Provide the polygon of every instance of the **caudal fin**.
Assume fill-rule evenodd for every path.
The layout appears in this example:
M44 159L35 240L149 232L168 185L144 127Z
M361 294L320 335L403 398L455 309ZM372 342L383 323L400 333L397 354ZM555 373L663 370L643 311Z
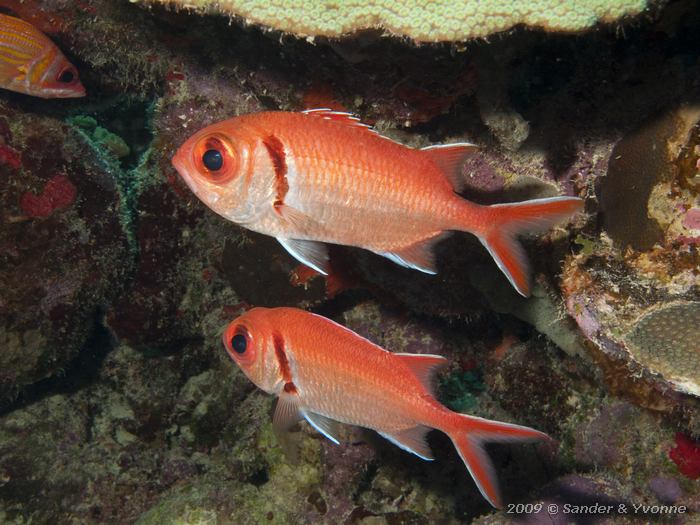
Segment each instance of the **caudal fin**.
M521 295L528 297L530 293L530 276L529 265L525 252L516 238L518 234L543 231L565 218L580 210L582 206L582 200L574 197L553 197L526 201L518 203L499 204L481 208L483 215L478 221L482 224L481 231L474 232L493 257L498 266Z
M497 508L502 508L502 501L494 468L483 447L484 442L495 441L499 442L522 441L527 441L550 438L545 434L527 427L494 421L461 414L455 414L461 418L456 425L456 429L448 433L461 457L484 498L493 506Z

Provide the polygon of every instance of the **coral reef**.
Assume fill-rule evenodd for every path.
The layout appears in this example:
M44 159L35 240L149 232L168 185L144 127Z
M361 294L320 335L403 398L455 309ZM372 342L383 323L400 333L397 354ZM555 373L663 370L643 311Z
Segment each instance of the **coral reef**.
M569 311L589 339L606 358L617 363L630 361L630 367L663 390L670 387L674 390L700 395L697 321L700 296L697 275L700 258L692 240L692 220L687 217L698 197L697 188L687 182L695 177L699 151L697 130L700 114L696 105L683 105L645 123L619 141L613 150L606 177L602 178L599 188L603 230L591 251L586 250L570 260L565 271L564 286ZM627 181L632 174L637 178L631 192Z
M572 35L514 29L491 40L459 45L420 45L366 31L343 41L295 39L226 17L138 2L40 0L0 1L0 9L25 17L50 35L79 69L89 96L79 101L39 101L7 91L0 98L0 523L314 523L345 524L572 523L694 522L699 511L698 284L700 132L697 98L700 74L700 15L693 0L670 2L628 24ZM332 246L332 276L320 277L299 266L274 240L244 231L209 212L179 179L169 160L177 147L198 128L233 115L269 109L296 110L319 105L352 111L385 135L415 147L468 140L481 148L464 165L465 197L484 204L563 194L586 197L586 212L548 233L523 241L533 269L533 298L518 297L477 240L459 233L439 245L437 277L403 269L368 252ZM392 351L442 354L450 360L436 382L438 398L457 411L537 427L552 436L552 442L520 447L488 445L507 503L543 506L495 510L484 502L448 438L436 430L427 437L437 461L426 463L365 430L344 427L339 447L302 422L284 437L272 430L273 400L253 387L219 346L222 327L246 308L257 306L300 306L331 318ZM642 514L552 515L548 505L640 505ZM659 517L659 504L684 508Z
M364 29L378 28L419 41L455 41L488 36L520 24L544 28L551 31L579 31L592 27L597 21L612 22L625 16L639 14L647 5L646 0L617 0L610 2L595 0L572 3L559 0L517 1L506 4L497 0L477 2L466 0L450 0L438 2L420 2L409 6L395 0L367 0L355 2L297 2L281 0L271 1L203 0L145 0L147 4L157 2L209 12L217 12L242 17L249 21L302 36L316 36L337 37Z

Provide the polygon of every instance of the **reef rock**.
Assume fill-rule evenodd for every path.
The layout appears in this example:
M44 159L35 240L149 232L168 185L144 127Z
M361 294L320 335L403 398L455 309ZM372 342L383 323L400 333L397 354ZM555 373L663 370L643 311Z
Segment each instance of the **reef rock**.
M51 117L43 117L2 105L0 121L0 205L2 226L0 232L0 404L9 400L25 386L59 372L76 356L87 339L102 308L120 290L130 265L128 241L120 216L121 196L107 165L97 161L97 156L76 130ZM114 260L124 261L122 265L113 265Z
M685 105L644 123L616 145L611 156L607 176L601 179L598 191L604 232L578 255L570 259L564 274L564 287L568 309L584 333L606 360L627 364L633 375L646 378L661 391L669 389L700 396L700 286L698 282L700 231L693 219L700 193L697 181L700 171L700 107Z

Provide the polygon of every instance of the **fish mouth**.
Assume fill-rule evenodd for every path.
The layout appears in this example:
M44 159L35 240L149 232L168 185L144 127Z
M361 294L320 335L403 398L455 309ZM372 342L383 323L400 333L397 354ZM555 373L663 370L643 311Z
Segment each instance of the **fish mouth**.
M186 167L185 156L180 149L171 159L171 163L175 169L193 193L197 194L197 188L192 177L190 176Z
M84 86L80 85L67 88L62 88L47 90L47 97L52 98L81 98L86 96L86 91Z

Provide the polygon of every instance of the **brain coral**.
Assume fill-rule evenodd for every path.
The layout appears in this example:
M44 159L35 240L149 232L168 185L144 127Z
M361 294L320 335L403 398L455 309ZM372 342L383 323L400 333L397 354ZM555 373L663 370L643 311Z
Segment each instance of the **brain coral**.
M303 36L319 36L336 37L366 28L383 28L395 34L407 36L417 41L456 41L485 36L522 24L554 31L580 31L590 27L599 21L612 22L626 15L638 14L647 6L647 0L417 0L413 2L402 0L139 0L144 3L171 4L204 12L215 12L239 16L249 21Z
M700 396L700 302L680 302L655 309L643 315L625 339L634 356L639 362L660 373L683 390Z

